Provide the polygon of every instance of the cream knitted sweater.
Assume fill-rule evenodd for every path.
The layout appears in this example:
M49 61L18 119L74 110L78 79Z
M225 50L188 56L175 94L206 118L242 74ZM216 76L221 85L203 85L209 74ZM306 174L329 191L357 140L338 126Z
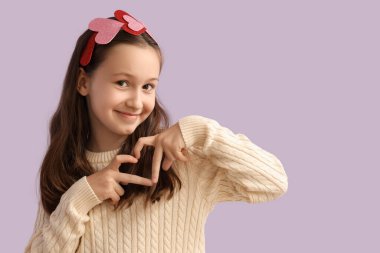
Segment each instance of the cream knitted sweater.
M200 116L188 116L179 120L179 124L189 155L190 161L185 163L177 160L173 166L182 181L182 189L174 194L173 198L168 201L163 199L144 210L143 203L143 198L139 198L131 207L116 211L108 201L101 202L97 197L84 177L72 185L62 196L57 208L49 217L40 204L33 234L24 252L136 252L157 253L205 252L205 244L204 229L207 217L217 203L223 201L243 201L251 203L255 203L273 200L286 192L288 185L287 176L280 161L272 154L255 145L245 136L241 134L235 134L227 128L220 126L216 121ZM99 170L107 166L119 150L114 150L106 152L98 153L86 151L87 158L95 169Z

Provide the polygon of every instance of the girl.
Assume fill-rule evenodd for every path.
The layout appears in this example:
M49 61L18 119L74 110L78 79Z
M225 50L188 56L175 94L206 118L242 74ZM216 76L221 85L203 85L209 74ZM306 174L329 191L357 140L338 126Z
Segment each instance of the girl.
M155 96L163 60L159 46L147 31L144 25L125 12L117 10L114 17L94 19L78 40L69 64L59 105L50 123L50 143L40 169L40 188L41 198L33 234L24 252L205 252L204 227L207 216L219 201L242 201L254 203L272 200L286 192L288 185L287 176L280 161L272 154L255 145L245 135L233 133L213 120L195 115L184 117L172 126L168 127L168 117Z

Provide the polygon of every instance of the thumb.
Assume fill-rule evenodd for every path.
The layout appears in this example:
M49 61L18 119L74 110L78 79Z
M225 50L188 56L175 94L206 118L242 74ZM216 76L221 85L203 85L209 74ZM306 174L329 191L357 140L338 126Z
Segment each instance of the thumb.
M137 163L138 161L139 160L134 157L130 155L122 154L115 156L115 157L112 161L109 167L110 167L110 169L117 171L119 171L119 168L122 163Z

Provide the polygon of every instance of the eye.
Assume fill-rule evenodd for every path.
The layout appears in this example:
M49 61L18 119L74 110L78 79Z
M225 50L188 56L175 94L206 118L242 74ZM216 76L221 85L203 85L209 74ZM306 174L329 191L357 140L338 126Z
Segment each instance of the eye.
M155 85L149 83L144 85L143 84L143 89L144 89L148 91L150 91L154 89L155 87Z
M116 82L120 87L128 87L129 85L129 83L125 80L121 80Z

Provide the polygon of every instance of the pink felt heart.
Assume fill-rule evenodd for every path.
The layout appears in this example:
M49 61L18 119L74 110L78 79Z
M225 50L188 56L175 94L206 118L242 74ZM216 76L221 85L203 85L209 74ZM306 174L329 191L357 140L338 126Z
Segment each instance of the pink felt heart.
M123 19L128 22L128 27L133 30L137 32L138 31L139 31L144 28L144 25L132 17L128 15L123 15Z
M108 44L117 34L120 30L121 28L124 24L121 22L114 20L102 18L97 18L93 20L92 20L89 25L89 29L93 31L98 32L95 38L96 43L101 44Z

